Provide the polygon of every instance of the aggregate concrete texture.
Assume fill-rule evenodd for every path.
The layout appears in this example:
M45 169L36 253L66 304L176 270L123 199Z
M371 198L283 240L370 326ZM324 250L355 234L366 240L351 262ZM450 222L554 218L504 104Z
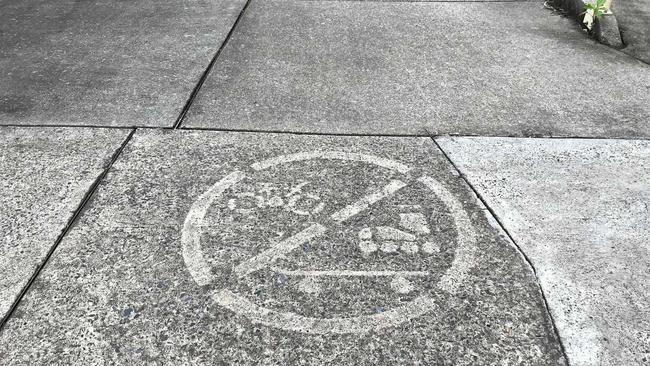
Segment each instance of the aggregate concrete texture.
M0 227L0 314L0 322L4 318L19 294L51 248L95 180L101 173L128 134L128 130L109 130L0 127Z
M534 265L567 353L570 365L642 365L650 360L650 224L650 142L643 141L551 139L461 138L440 138L439 143L487 203Z
M496 228L491 217L429 138L334 137L186 131L139 130L105 177L79 221L63 241L0 334L0 365L67 364L148 364L327 365L430 364L466 365L485 364L559 365L566 364L532 270L512 244Z

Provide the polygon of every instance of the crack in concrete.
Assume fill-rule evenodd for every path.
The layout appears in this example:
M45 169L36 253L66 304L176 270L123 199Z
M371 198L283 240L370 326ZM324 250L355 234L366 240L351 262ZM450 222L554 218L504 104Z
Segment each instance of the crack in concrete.
M60 244L68 233L76 224L86 206L93 196L113 165L132 138L137 129L133 129L114 153L102 172L95 180L90 187L55 241L48 251L44 259L39 265L14 301L4 318L0 319L0 332L2 331L26 294L29 290Z
M568 365L571 364L561 337L554 318L550 310L547 299L538 277L536 269L531 260L517 243L511 234L506 228L502 221L493 209L488 204L484 198L461 170L457 166L452 160L447 153L439 144L433 135L430 135L431 140L447 160L458 173L461 178L473 192L483 205L488 211L522 257L532 271L540 294L542 298L545 311L550 320L555 336L556 337L562 353Z
M202 74L190 95L177 119L171 129L178 129L181 125L190 109L200 90L215 64L220 55L232 36L236 28L252 0L247 0L234 23L223 42L221 44L219 48Z

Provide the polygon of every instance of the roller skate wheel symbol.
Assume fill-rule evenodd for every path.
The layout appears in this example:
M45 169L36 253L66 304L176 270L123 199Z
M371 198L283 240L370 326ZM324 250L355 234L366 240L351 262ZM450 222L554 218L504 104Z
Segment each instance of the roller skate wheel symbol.
M418 244L416 234L429 234L430 230L423 214L418 212L412 213L400 213L400 227L406 231L391 227L385 226L378 226L374 228L363 228L358 232L359 248L364 254L371 254L379 250L386 253L396 253L398 249L407 254L414 254L420 252L420 248L425 254L431 254L438 253L440 249L439 245L428 241L423 244L421 248Z

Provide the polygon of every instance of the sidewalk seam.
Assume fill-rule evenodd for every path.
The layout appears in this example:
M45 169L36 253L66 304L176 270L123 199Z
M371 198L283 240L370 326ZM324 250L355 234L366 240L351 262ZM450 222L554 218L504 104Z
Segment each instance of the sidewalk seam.
M370 3L542 3L544 0L320 0L320 2L347 2Z
M200 127L182 126L175 130L184 131L234 132L249 133L284 134L292 135L356 137L396 137L409 138L452 137L471 138L475 137L486 138L538 139L553 139L560 140L564 139L589 140L610 140L633 141L650 141L650 137L643 136L631 137L584 136L576 135L547 135L533 134L528 136L522 135L495 134L451 133L432 134L428 132L420 133L384 133L350 132L346 133L336 132L300 131L286 130L263 130L239 128ZM140 125L128 126L75 125L61 124L4 124L0 123L0 128L8 127L23 128L82 128L115 129L120 130L131 129L154 130L174 130L174 128L166 126L140 126ZM367 1L365 0L354 0L357 1Z
M501 229L506 235L516 249L533 272L537 286L542 298L545 311L551 322L552 328L560 346L561 352L568 365L571 365L570 361L556 325L556 322L550 310L547 299L538 276L536 269L531 260L517 243L514 238L504 225L499 217L494 210L490 207L485 199L470 181L466 175L460 170L447 153L439 144L436 140L435 136L429 135L434 144L452 166L467 185L473 192L483 205L493 217Z
M429 137L428 133L402 133L398 134L384 133L366 133L362 132L358 133L321 132L300 131L278 130L264 130L237 128L223 128L201 127L187 127L184 126L177 129L179 130L188 131L200 131L223 132L257 133L276 134L302 135L323 136L357 137Z
M36 269L30 278L16 298L0 323L0 333L2 331L18 306L43 269L47 264L55 251L68 233L76 224L87 204L91 199L101 183L132 138L137 129L133 128L128 135L111 157L108 163L100 174L93 182L88 190L84 195L79 204L54 242L50 247L45 257Z
M215 53L207 67L202 74L182 109L173 126L172 129L178 129L181 125L204 83L226 45L227 45L250 3L253 0L247 0L225 38L216 53Z
M236 128L203 127L183 126L177 130L194 131L231 132L254 133L287 134L322 136L363 137L441 137L445 136L454 137L471 137L494 138L536 139L573 139L596 140L619 140L646 141L650 140L650 137L641 136L637 137L616 137L594 136L551 135L534 134L527 136L523 136L503 134L469 134L450 133L432 134L423 128L425 132L421 133L368 133L364 132L354 133L326 132L283 130L273 130ZM366 1L364 0L354 0L357 1Z
M137 126L114 126L106 125L108 126L98 125L91 125L87 124L83 125L65 124L28 124L12 123L8 123L4 124L0 123L0 128L5 127L28 128L87 128L110 129L114 129L119 130L128 129L141 128L141 127ZM142 127L143 129L148 127Z

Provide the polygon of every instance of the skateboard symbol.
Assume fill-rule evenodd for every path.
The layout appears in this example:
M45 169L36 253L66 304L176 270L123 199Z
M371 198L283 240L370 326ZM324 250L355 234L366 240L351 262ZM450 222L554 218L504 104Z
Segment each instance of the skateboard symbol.
M404 321L434 311L439 304L431 293L416 293L432 286L431 278L437 279L433 291L453 294L471 266L474 253L475 235L471 228L468 216L460 202L441 184L428 176L413 178L409 167L398 162L370 155L333 151L317 151L280 156L250 165L252 172L235 171L220 180L204 193L192 206L186 218L182 234L183 256L191 275L199 285L211 287L214 300L223 307L248 318L253 322L288 330L312 333L358 333L396 325ZM367 285L370 298L376 281L387 281L393 293L410 297L405 305L388 301L394 307L371 313L362 313L356 309L349 314L315 317L288 310L279 310L267 305L282 302L276 299L259 302L225 284L258 277L263 280L263 273L272 273L280 278L282 283L295 279L295 289L306 296L317 299L324 290L338 290L341 281L350 286ZM238 261L219 263L217 267L231 266L224 278L217 280L213 271L215 263L205 257L210 244L202 242L207 212L219 199L229 212L250 216L260 209L277 210L279 217L285 212L309 219L303 229L265 245L252 245L251 254L242 260L244 249L236 253ZM393 177L387 183L369 191L338 209L335 204L323 199L311 182L305 181L285 187L264 183L261 188L239 192L232 191L250 176L273 169L312 161L355 162L390 172ZM454 248L444 246L432 239L433 231L426 214L419 203L396 208L395 218L389 225L385 222L375 225L360 225L359 218L414 184L423 187L443 205L456 235ZM292 268L288 257L305 253L306 249L336 233L353 231L357 255L345 255L349 265L341 265L335 262L337 268ZM382 256L387 257L385 268L370 268L367 263ZM448 265L431 265L442 252L447 252ZM415 269L396 268L410 261L424 263ZM332 252L349 246L331 244ZM222 251L233 252L229 248Z

